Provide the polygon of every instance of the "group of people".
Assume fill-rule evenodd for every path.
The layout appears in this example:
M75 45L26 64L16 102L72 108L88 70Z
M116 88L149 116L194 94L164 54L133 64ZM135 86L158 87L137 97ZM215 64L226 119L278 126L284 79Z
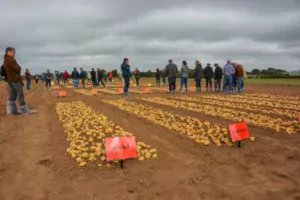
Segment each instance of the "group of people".
M37 110L30 110L27 105L25 101L24 93L23 88L24 85L23 80L21 76L21 68L17 62L15 58L16 52L15 48L11 47L7 47L5 51L4 60L3 64L1 67L1 76L3 76L5 81L5 90L7 98L7 102L6 111L7 115L31 114L35 114ZM27 76L26 78L31 79L31 76L28 70L26 70ZM20 102L19 103L20 107L18 110L17 104L16 106L16 101ZM28 86L27 84L27 88L28 90Z
M206 92L213 92L213 79L214 81L214 92L218 94L221 90L221 83L223 78L223 94L244 93L244 80L247 76L246 71L244 70L242 65L228 60L224 67L222 69L216 62L214 65L215 69L212 68L210 63L207 63L207 65L204 69L198 59L195 63L195 69L192 75L195 81L196 93L201 93L201 85L202 77L204 77L206 84ZM162 81L162 85L166 85L166 77L168 77L169 89L170 94L174 94L176 90L176 79L180 73L180 92L183 93L183 87L186 93L188 92L188 81L190 70L188 66L186 61L182 61L182 65L179 71L176 64L170 59L168 64L161 72L158 67L155 74L156 83L157 87L161 85L161 79ZM130 69L129 60L128 58L124 58L119 75L122 82L124 86L124 95L128 95L128 90L130 83L129 79L133 75L136 81L136 86L139 87L140 73L137 67L131 74Z

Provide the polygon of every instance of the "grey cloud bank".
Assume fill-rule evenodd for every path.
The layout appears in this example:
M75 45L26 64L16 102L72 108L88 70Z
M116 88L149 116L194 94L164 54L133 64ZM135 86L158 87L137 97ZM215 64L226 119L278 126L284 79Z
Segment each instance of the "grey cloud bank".
M178 0L141 1L135 0L125 1L117 0L113 1L91 0L87 1L75 0L58 1L30 0L24 1L16 0L0 1L1 10L0 15L0 47L4 53L5 46L14 46L17 50L17 59L22 68L28 68L33 72L41 73L47 69L65 70L83 66L88 69L94 67L106 68L107 70L118 69L123 57L129 57L133 68L137 67L141 70L152 70L164 67L170 57L178 64L183 60L187 60L190 68L197 59L204 64L208 62L213 63L217 62L222 65L229 59L243 63L246 69L274 67L289 70L300 69L300 0L294 0L279 1L275 0L252 1L244 0L216 0L212 2L192 0L188 1Z

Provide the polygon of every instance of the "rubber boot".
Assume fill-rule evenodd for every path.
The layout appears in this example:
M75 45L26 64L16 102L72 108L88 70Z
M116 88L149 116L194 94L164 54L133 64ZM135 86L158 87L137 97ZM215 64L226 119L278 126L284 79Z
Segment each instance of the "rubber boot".
M30 110L27 105L22 105L24 106L20 106L20 110L22 113L23 114L36 114L37 111L35 110Z
M18 111L17 107L14 101L9 101L8 104L8 109L10 110L7 110L7 115L16 115L20 114Z
M11 102L7 101L6 109L6 113L7 115L11 115L12 114L11 110L10 103Z

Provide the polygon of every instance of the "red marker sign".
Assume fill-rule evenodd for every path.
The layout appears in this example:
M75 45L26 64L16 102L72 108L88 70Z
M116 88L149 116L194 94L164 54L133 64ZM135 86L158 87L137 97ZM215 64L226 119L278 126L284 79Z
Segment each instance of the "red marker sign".
M300 122L300 114L298 117L298 121Z
M129 136L131 137L119 137L109 138L105 138L106 158L107 161L116 160L122 160L132 158L137 158L137 154L136 141L134 136Z
M230 124L228 126L232 142L239 141L247 139L251 138L250 137L249 133L248 128L245 122L240 122L242 123Z

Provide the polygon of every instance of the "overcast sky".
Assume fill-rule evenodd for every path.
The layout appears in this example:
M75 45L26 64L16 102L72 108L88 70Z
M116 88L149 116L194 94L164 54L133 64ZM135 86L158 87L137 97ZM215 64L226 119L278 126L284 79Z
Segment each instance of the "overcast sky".
M212 64L216 62L223 66L227 59L242 63L247 70L272 67L290 70L300 70L300 0L215 0L211 1L197 0L104 0L14 0L0 0L0 48L4 51L6 46L14 46L17 50L16 59L23 68L28 68L35 73L39 73L47 69L54 70L62 70L83 67L88 70L92 67L110 70L118 69L124 57L130 57L132 69L137 68L144 70L163 68L167 63L168 59L172 59L180 66L182 60L187 60L189 67L194 68L194 61L199 60L204 66L208 62Z

